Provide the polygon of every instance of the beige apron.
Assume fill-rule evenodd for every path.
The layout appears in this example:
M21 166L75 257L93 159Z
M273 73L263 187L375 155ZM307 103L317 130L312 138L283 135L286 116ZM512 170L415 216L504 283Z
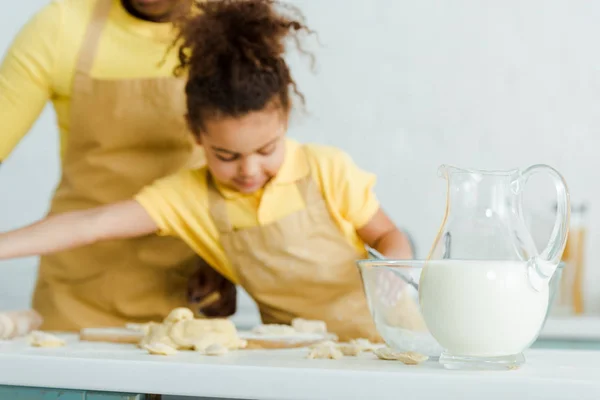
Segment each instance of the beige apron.
M62 165L62 177L51 205L50 214L89 208L130 198L144 186L159 178L175 172L187 163L191 163L192 137L187 130L184 117L185 109L184 80L173 77L125 80L98 80L90 76L100 36L109 14L112 0L98 0L92 19L85 36L76 67L72 97L71 131ZM188 279L194 271L197 259L189 247L177 239L152 235L142 238L106 242L42 257L32 306L44 317L43 330L73 330L93 326L117 326L129 321L157 320L165 316L172 308L185 305Z
M355 338L368 338L374 341L381 341L370 314L364 293L359 272L355 264L356 259L365 258L367 254L360 254L345 238L331 217L321 193L310 174L295 183L305 202L305 208L270 224L238 230L233 228L227 215L225 199L218 190L209 174L208 184L211 215L219 231L222 245L236 272L242 286L257 303L264 323L289 323L296 317L326 321L330 332L336 333L342 341Z

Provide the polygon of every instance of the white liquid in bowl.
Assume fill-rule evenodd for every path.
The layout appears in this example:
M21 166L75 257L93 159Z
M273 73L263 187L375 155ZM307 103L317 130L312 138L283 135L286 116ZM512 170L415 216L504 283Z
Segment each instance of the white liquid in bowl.
M549 290L547 285L539 292L534 290L528 280L526 261L489 261L437 260L428 262L421 275L419 292L421 311L430 332L440 345L455 355L481 357L492 357L519 354L537 338L547 312L549 297Z

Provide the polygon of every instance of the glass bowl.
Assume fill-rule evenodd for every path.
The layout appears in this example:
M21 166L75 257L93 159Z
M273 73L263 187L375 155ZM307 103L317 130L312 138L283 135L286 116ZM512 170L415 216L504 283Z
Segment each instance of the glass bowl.
M421 314L419 303L418 285L425 260L389 260L366 259L357 261L370 311L378 332L389 347L401 352L412 351L427 355L433 360L438 360L444 350L429 332ZM562 273L564 264L560 263L550 282L549 299L549 305L546 315L546 320L550 312Z

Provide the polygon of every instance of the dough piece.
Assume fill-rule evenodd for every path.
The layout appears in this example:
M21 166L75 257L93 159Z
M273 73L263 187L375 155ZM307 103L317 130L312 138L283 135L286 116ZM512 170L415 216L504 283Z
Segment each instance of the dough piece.
M171 339L170 335L170 331L173 324L163 323L165 324L153 324L148 327L148 331L138 344L139 347L143 348L151 343L153 344L157 343L161 343L176 349L178 348L177 344Z
M171 311L164 321L166 323L175 323L181 321L194 319L194 313L189 308L182 307L176 308Z
M332 342L325 342L313 346L312 345L307 357L309 359L341 359L344 355L340 349Z
M350 341L349 343L342 343L337 346L342 352L345 356L356 356L362 352L373 351L376 347L367 339L358 339Z
M273 335L294 335L298 333L294 328L288 325L278 324L263 324L253 328L252 332L256 334Z
M369 352L373 351L379 347L379 346L376 345L372 343L367 339L361 338L358 339L350 340L350 344L358 348L360 352Z
M163 343L158 342L154 343L151 343L144 346L144 350L145 349L150 353L148 354L157 355L173 355L178 353L178 351L172 347L165 344Z
M358 346L348 343L343 343L338 346L338 349L342 352L344 356L356 356L361 353L361 348Z
M213 344L209 346L204 350L204 354L210 356L220 356L224 355L228 353L228 348L219 344Z
M408 365L415 365L425 361L429 358L428 357L419 353L413 352L397 352L393 350L388 347L383 348L374 350L375 355L379 358L383 360L397 360L402 362Z
M299 333L322 334L327 334L327 326L324 321L314 320L308 320L300 318L296 318L292 321L291 325L294 330Z
M193 348L199 351L204 351L204 349L213 344L220 344L230 349L237 349L245 346L247 343L238 337L236 327L230 320L224 319L195 319L191 320L186 320L175 323L170 330L170 338L174 341L177 346L184 348Z
M39 347L52 348L65 346L65 341L61 339L54 335L47 333L39 331L34 331L29 335L30 344L34 347Z

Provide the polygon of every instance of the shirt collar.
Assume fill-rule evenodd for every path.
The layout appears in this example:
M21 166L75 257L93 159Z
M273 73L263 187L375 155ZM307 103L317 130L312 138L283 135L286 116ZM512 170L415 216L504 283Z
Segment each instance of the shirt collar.
M277 186L295 183L309 174L310 170L309 165L302 147L299 143L291 139L286 138L284 143L285 149L284 160L282 165L276 175L267 186ZM225 198L231 200L243 197L261 197L265 188L251 194L244 194L223 185L215 181L215 186Z

